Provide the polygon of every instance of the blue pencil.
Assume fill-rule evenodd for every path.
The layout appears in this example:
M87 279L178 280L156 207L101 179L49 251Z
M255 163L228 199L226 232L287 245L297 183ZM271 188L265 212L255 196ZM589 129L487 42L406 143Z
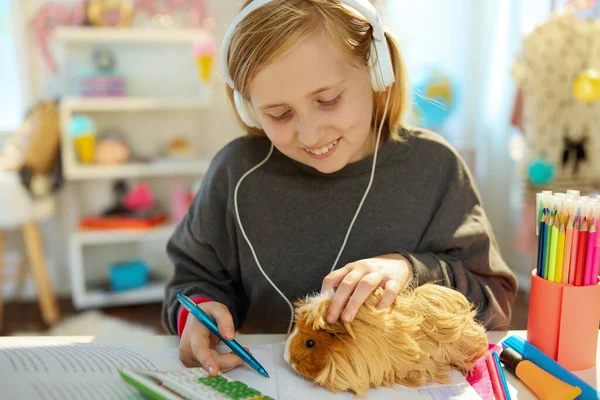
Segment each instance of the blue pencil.
M543 214L540 220L538 235L538 242L537 263L537 276L543 277L544 253L545 226L546 211L544 208Z
M506 379L502 366L500 362L499 356L497 352L493 351L492 353L498 372L505 396L506 400L511 400L511 398Z

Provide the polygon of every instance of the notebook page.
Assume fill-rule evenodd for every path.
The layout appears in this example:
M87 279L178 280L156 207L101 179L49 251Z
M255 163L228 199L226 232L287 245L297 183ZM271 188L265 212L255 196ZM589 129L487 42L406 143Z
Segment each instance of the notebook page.
M182 369L181 365L160 352L141 345L107 345L80 343L54 345L50 344L38 345L21 343L0 345L0 391L2 399L66 399L85 399L89 400L99 398L134 399L142 398L119 377L118 369L124 367L138 369L163 370Z

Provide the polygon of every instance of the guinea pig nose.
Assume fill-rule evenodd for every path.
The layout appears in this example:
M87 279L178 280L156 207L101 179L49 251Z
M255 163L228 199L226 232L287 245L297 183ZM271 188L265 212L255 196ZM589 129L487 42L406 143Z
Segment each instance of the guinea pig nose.
M310 339L308 339L306 343L306 347L309 348L310 348L314 347L315 343L314 340Z

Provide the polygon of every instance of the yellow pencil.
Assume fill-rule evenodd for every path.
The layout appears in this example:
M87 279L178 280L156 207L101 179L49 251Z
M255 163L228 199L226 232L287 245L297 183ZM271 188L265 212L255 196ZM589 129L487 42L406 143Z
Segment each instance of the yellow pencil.
M563 269L562 276L562 283L567 284L569 279L570 268L571 252L574 224L574 218L571 216L569 219L566 232L564 251L564 255L562 269Z
M558 241L559 227L558 229L559 221L559 217L557 214L553 221L552 226L548 226L551 228L550 250L549 259L549 264L548 275L547 280L552 282L554 279L556 267L557 245Z
M565 243L566 236L565 233L565 228L564 221L561 221L559 233L558 235L556 255L556 265L555 269L554 282L562 282L563 266Z

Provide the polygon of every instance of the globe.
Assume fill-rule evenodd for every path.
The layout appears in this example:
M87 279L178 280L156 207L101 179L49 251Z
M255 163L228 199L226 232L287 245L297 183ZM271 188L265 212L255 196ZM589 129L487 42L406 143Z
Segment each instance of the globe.
M457 90L449 75L436 68L429 68L421 71L420 77L414 81L413 88L413 108L417 126L433 130L441 127L452 114L456 107L457 99Z

